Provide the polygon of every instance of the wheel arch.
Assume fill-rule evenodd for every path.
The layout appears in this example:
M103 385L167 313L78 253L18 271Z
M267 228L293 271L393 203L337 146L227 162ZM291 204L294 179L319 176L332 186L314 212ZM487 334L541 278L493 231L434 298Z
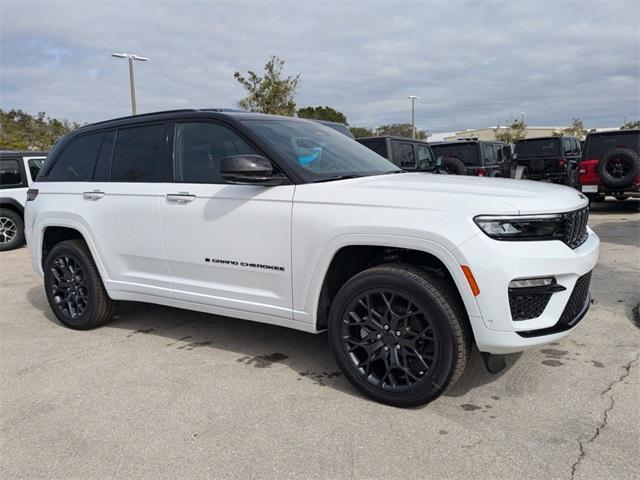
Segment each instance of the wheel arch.
M387 263L405 263L422 267L440 275L453 286L467 315L476 317L480 315L477 304L458 261L450 250L436 243L420 239L420 246L415 245L417 239L409 238L395 237L393 238L382 238L374 242L343 242L326 255L317 279L312 282L313 288L308 309L318 331L326 328L327 317L332 300L345 282L354 275L370 267Z
M24 219L24 207L16 199L9 197L0 197L0 208L6 209L14 211L19 214Z
M108 280L107 272L88 231L81 223L66 219L55 219L51 218L38 226L37 244L33 246L39 257L38 265L43 273L44 263L47 254L53 246L63 241L73 239L80 239L84 241L97 268L103 281Z

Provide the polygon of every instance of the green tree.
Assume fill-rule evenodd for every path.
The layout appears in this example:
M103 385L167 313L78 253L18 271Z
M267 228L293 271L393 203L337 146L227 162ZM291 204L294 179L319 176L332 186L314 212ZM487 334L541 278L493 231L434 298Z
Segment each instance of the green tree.
M47 116L43 111L35 115L31 115L21 110L15 110L5 111L0 108L0 149L21 150L47 150L51 148L56 139L81 126L77 123L66 120L53 119Z
M640 129L640 121L630 121L632 122L628 122L621 126L620 130L631 129Z
M370 137L374 136L374 132L372 130L365 127L350 127L350 130L352 134L353 134L355 138L361 138Z
M501 128L499 127L494 129L496 140L505 142L506 143L513 143L526 137L526 124L521 120L514 120L505 128Z
M336 110L331 107L325 106L321 106L313 107L309 106L297 110L297 116L301 118L329 121L343 123L347 123L346 117L343 113Z
M300 74L283 78L282 73L285 62L273 54L264 67L264 77L249 70L246 77L239 72L234 72L234 78L244 87L248 94L238 102L239 106L253 112L257 112L290 116L295 116L296 106L294 99L295 93L300 81Z
M410 138L412 137L412 131L413 129L411 123L400 123L396 124L392 124L379 126L377 130L379 135L388 135L405 137ZM416 139L426 140L428 136L427 131L416 128Z
M560 131L554 131L552 136L560 136L564 135L577 137L582 140L587 136L588 130L584 126L583 122L578 118L574 118L570 126Z

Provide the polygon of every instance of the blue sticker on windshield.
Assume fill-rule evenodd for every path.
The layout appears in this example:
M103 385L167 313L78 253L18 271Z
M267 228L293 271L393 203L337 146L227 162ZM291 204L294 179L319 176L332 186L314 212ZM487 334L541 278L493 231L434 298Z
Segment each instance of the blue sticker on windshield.
M309 155L304 156L300 156L299 155L298 160L301 165L307 165L311 163L319 158L322 152L322 147L316 147L312 149L310 149L314 152Z

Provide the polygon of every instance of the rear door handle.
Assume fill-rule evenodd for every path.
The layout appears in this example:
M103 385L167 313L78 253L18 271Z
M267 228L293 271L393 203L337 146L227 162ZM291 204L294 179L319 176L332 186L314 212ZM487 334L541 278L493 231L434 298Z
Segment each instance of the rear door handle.
M196 196L187 192L180 192L178 193L166 194L167 201L174 203L183 204L189 203L195 200Z
M97 190L93 190L95 191L83 192L83 198L89 200L97 200L101 199L105 196L104 192Z

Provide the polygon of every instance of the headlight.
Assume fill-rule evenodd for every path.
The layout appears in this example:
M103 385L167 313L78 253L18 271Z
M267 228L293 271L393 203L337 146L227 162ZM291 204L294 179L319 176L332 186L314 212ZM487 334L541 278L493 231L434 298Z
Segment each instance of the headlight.
M492 238L502 240L541 240L562 239L563 217L561 214L543 214L539 215L515 216L479 216L474 218L475 222L485 234Z

